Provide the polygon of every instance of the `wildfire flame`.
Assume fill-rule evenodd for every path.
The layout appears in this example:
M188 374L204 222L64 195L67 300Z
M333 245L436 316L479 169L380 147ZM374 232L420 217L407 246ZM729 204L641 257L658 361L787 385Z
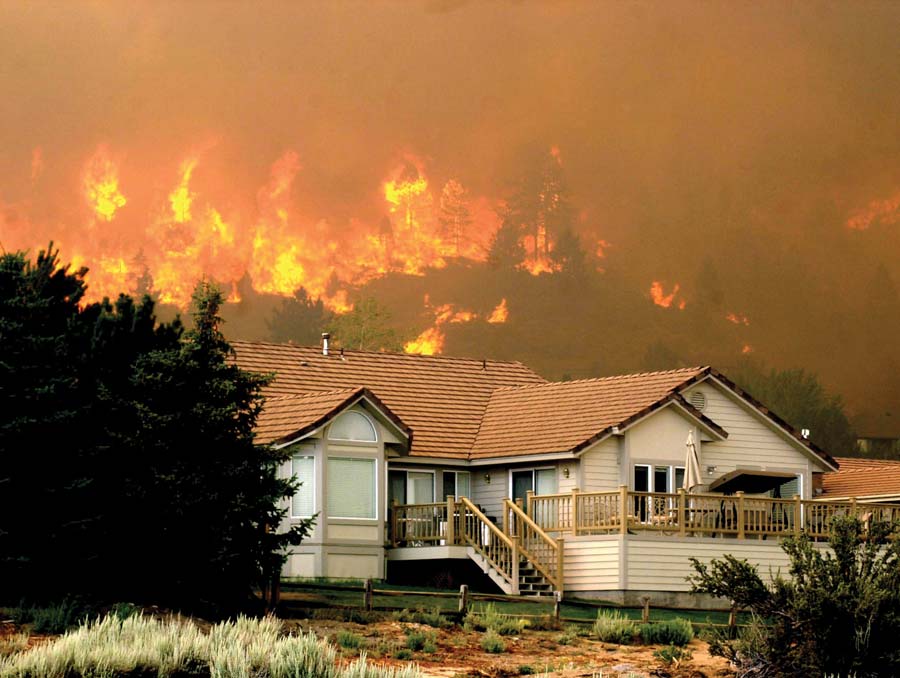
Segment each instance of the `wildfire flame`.
M501 324L506 322L508 318L508 311L506 298L503 298L499 304L495 307L487 318L487 322L491 324Z
M472 321L478 317L474 312L467 310L459 310L452 304L445 304L435 307L431 307L429 295L427 293L424 298L424 307L432 312L434 317L433 326L425 330L417 337L404 345L404 352L428 355L434 355L442 352L445 340L445 334L441 327L448 323L463 323Z
M85 167L83 180L86 200L97 217L107 222L112 220L119 208L123 207L127 201L124 195L119 191L117 168L111 159L105 146L101 146L88 161Z
M859 210L848 219L845 226L854 230L867 230L875 221L884 224L892 224L900 222L900 192L890 198L872 201L864 208Z
M741 314L737 314L730 312L724 317L730 322L734 324L741 324L745 326L749 326L750 322L746 315Z
M745 344L742 348L742 354L748 354L752 353L754 349L751 345L747 344Z
M655 305L665 308L670 308L675 300L676 296L680 290L680 285L676 283L670 294L665 294L662 282L657 281L653 281L650 290L650 297ZM683 310L686 306L686 301L682 299L677 302L678 310Z

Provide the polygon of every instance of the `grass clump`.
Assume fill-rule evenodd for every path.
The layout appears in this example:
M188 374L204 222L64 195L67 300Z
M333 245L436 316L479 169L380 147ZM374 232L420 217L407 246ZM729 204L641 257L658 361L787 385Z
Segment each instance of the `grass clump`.
M619 611L604 611L600 610L593 626L594 635L601 641L623 645L633 643L635 638L638 634L638 628L635 622L626 618Z
M682 646L687 645L694 637L693 625L687 620L680 617L675 619L649 624L643 624L640 629L641 636L644 643Z
M29 636L27 633L16 633L8 636L0 637L0 658L6 657L13 654L24 651L27 648Z
M132 616L122 620L109 614L104 618L87 623L57 639L0 659L0 678L104 678L198 676L213 678L230 678L238 676L264 676L274 678L417 678L417 669L409 667L396 671L369 665L364 655L344 668L336 664L336 647L311 635L282 636L280 622L270 617L259 620L240 617L236 620L214 625L206 635L194 625L180 620L163 621L143 616Z
M568 629L560 635L556 640L557 644L565 646L573 644L578 636L570 629Z
M414 611L405 609L392 613L392 618L396 621L402 622L423 624L437 628L448 628L453 626L453 622L446 617L442 615L439 607L436 607L432 610L418 609Z
M408 648L397 648L393 654L393 658L400 660L411 660L413 656L413 652Z
M436 636L435 632L426 633L421 631L413 631L407 634L405 646L412 651L420 651L431 654L437 651Z
M506 645L502 637L497 632L492 629L488 629L484 634L481 640L481 647L486 652L496 654L502 653L506 651Z
M344 649L351 649L356 650L363 646L365 643L364 639L359 635L349 631L343 630L338 632L336 639L337 644Z
M689 649L672 644L660 648L654 651L653 656L668 666L678 667L682 662L689 661L692 657L692 653Z
M536 671L533 666L527 665L521 665L518 669L518 675L532 675L536 673Z
M493 603L489 603L481 608L475 608L466 615L464 625L467 630L484 631L492 631L499 635L516 635L522 632L526 624L525 620L505 616L499 613Z

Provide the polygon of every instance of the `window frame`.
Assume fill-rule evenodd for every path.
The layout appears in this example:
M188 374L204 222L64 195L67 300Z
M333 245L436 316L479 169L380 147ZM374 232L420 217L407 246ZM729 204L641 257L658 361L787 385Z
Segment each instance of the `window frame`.
M378 430L371 418L362 412L355 410L346 410L333 419L328 428L327 440L342 443L350 443L364 445L373 445L379 443ZM340 438L333 435L335 424L344 418L348 418L352 416L361 418L367 423L371 430L373 439L344 438Z
M291 466L291 478L297 478L293 465L295 459L307 459L311 460L312 466L311 480L309 490L311 493L311 502L312 510L309 515L299 515L294 513L294 497L298 494L295 492L291 497L289 514L291 519L306 519L317 515L316 507L317 503L316 498L316 489L317 485L316 480L316 454L311 454L298 453L292 455L290 460ZM298 492L303 491L307 489L307 483L302 483L298 488Z
M675 485L676 479L676 471L681 470L683 474L686 469L681 465L669 463L637 462L633 462L629 481L629 489L632 491L673 494L677 492L679 488ZM638 467L647 469L648 479L648 490L635 490L635 471ZM666 490L655 490L655 479L657 470L665 468L667 473Z
M330 519L374 522L379 520L378 504L379 500L378 475L378 460L376 457L364 456L355 456L343 454L336 454L327 456L325 464L327 477L325 483L326 494L325 499L325 505L328 510L327 518ZM356 516L349 516L333 514L328 505L331 494L329 484L333 475L330 465L330 461L342 461L367 462L371 464L373 471L372 485L373 503L371 516L362 517Z
M469 490L468 495L462 495L471 500L472 488L472 475L471 471L465 470L446 469L442 471L442 489L443 491L444 478L449 475L453 475L454 491L453 495L455 500L459 500L461 496L459 492L459 476L464 473L469 479ZM446 495L440 498L446 501Z
M536 475L537 471L549 470L554 472L554 478L556 482L556 491L558 494L559 486L559 475L557 466L550 465L544 466L517 468L511 468L508 472L508 496L514 499L514 495L513 474L531 471L532 475L532 491L536 493L537 477Z

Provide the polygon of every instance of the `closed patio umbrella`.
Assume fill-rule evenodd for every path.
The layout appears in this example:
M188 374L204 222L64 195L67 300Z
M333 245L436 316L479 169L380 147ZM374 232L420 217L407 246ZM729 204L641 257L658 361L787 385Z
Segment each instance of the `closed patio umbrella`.
M693 492L696 488L702 485L699 454L695 444L692 429L688 434L686 442L685 476L684 474L683 488L689 493Z

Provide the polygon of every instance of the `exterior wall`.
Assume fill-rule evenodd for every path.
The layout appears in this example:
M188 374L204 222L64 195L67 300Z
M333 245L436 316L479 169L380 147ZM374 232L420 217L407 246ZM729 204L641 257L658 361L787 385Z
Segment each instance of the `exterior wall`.
M502 513L503 498L511 497L511 471L516 470L552 468L556 470L557 492L568 492L579 486L580 465L578 460L568 459L543 462L536 460L532 463L519 464L503 466L480 466L468 467L472 474L472 501L481 507L486 515L499 519ZM490 476L490 483L486 480Z
M619 464L619 451L620 439L616 437L611 437L605 439L582 454L580 471L581 479L580 490L587 492L598 492L616 490L621 483Z
M701 472L707 484L722 475L738 468L796 473L802 475L802 497L810 500L812 485L811 471L822 469L804 453L771 428L756 410L707 380L696 387L706 396L707 404L702 412L728 431L729 437L724 441L700 443ZM714 473L707 473L707 466L716 466Z
M619 589L620 555L622 549L620 536L574 537L566 534L564 542L564 591L571 593L590 591L610 591Z
M328 426L319 437L308 439L292 447L302 454L312 454L315 459L315 497L316 525L310 536L289 556L283 571L284 576L349 578L385 578L384 547L386 504L386 488L385 439L394 439L381 423L358 405L351 409L365 412L376 428L377 443L366 443L328 440ZM340 518L328 516L326 491L328 479L328 457L346 457L374 459L376 472L375 484L376 510L374 519ZM283 477L291 477L291 466L289 460L282 469ZM300 520L287 517L287 524L296 524Z

